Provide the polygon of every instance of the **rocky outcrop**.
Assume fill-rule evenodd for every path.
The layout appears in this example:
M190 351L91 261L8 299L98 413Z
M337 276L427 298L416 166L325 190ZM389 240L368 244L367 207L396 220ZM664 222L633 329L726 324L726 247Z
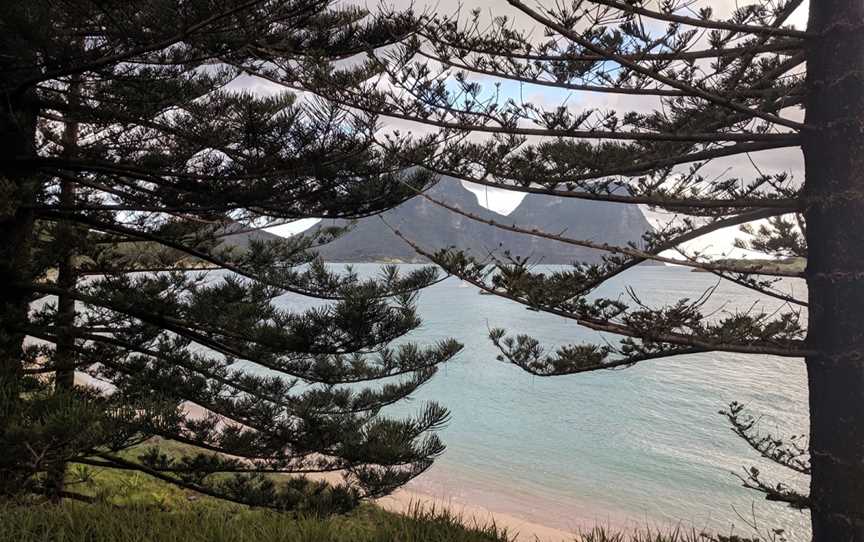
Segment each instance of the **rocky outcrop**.
M479 205L476 195L455 179L444 178L428 192L434 198L477 216L505 224L554 233L563 233L569 237L620 245L640 238L651 227L642 212L635 206L533 195L527 195L516 209L508 215L501 215ZM533 262L551 264L566 264L578 261L597 262L601 252L527 235L510 232L472 220L443 208L421 197L416 197L381 215L387 222L417 244L431 250L453 246L459 247L481 257L492 251L500 254L507 249L513 256L530 257ZM319 251L326 260L336 262L419 262L425 260L395 234L378 216L358 220L351 231ZM343 221L327 220L324 225L344 225Z

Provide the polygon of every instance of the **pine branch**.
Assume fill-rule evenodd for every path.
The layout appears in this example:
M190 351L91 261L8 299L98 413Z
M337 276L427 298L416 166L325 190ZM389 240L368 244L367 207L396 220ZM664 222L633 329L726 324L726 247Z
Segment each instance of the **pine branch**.
M745 476L736 475L742 482L743 487L757 491L764 494L767 501L786 503L792 508L801 510L811 508L812 504L810 497L799 492L782 483L772 484L762 479L760 471L753 466L745 471Z
M641 15L655 20L671 22L691 26L715 30L724 30L736 33L763 35L782 36L796 38L813 37L806 32L788 28L778 28L771 26L759 26L742 24L726 21L688 17L665 12L654 11L631 4L621 2L617 0L592 0L593 3L608 6L620 10L625 13ZM792 0L788 4L793 10L802 4L802 0Z
M633 54L622 54L621 57L629 61L638 62L654 62L658 61L695 60L740 55L744 53L779 53L796 50L803 48L802 43L794 38L785 40L777 40L772 43L758 46L748 46L725 48L712 48L694 51L686 50L657 53L642 52ZM437 44L470 53L498 56L519 60L546 62L602 62L607 58L598 54L561 54L555 55L545 54L516 53L502 49L482 48L446 40L443 36L422 31L418 31L418 35ZM417 52L422 55L449 65L453 61L428 54L422 51ZM461 68L474 71L469 64L453 64ZM683 95L678 91L674 91L674 95Z
M720 414L726 417L732 427L732 431L762 457L791 470L804 475L811 475L812 471L809 459L809 453L805 444L798 444L804 436L795 436L788 440L784 440L769 434L760 433L756 428L758 420L746 413L743 405L733 401L726 410L720 411Z
M65 68L46 71L37 77L26 79L18 83L16 92L41 82L93 71L109 66L125 62L148 53L168 48L223 19L227 19L234 15L264 2L264 0L250 0L225 11L216 13L184 29L180 32L164 39L123 52L86 62L79 62L72 66Z
M550 240L566 244L629 256L630 257L676 265L717 272L743 272L754 274L783 277L802 278L804 273L773 269L761 269L758 265L745 268L739 266L730 266L708 262L701 262L689 259L684 260L665 257L630 247L625 247L567 237L538 230L525 228L515 225L507 225L491 219L485 219L433 198L425 193L420 193L419 196L436 205L477 222L489 225L502 230Z
M434 127L448 130L485 133L505 133L514 135L556 137L563 137L575 139L597 139L641 141L715 142L720 141L745 142L740 143L740 147L751 147L751 150L742 150L733 154L790 146L797 146L800 140L795 133L758 133L738 134L725 132L707 133L660 133L629 131L605 131L555 130L535 128L522 128L501 122L499 127L463 122L449 122L415 114L401 112L397 106L379 99L373 99L373 91L361 93L319 81L317 85L323 86L316 91L341 106L353 108L368 113L378 114L394 119L418 122ZM310 86L290 84L257 71L255 75L270 82L296 90L309 90ZM480 116L488 119L488 115L466 110L460 110L451 106L441 106L443 111L454 114L458 117L471 116ZM745 108L748 116L761 116L750 109ZM697 161L705 158L697 157L687 161ZM730 154L717 154L721 156Z
M803 307L808 307L809 303L805 301L784 293L756 284L754 280L747 277L747 273L742 273L738 275L730 274L715 270L710 270L711 273L719 277L744 287L760 294L780 300L784 302Z
M755 110L723 97L675 80L652 70L643 67L622 57L616 53L599 47L567 28L544 16L537 11L529 7L519 0L507 0L510 4L528 15L533 19L583 47L588 50L620 64L636 72L649 77L692 96L704 99L708 102L723 106L748 116L760 118L774 124L798 130L805 128L803 124L789 120L773 114ZM614 0L603 0L608 2Z
M266 285L285 291L309 297L328 300L337 300L346 298L344 294L334 294L315 290L299 288L283 281L276 281L264 275L253 273L243 266L235 264L225 258L221 258L171 239L120 225L97 220L86 215L57 213L53 211L41 211L40 216L46 219L67 220L83 224L100 231L128 236L143 241L149 241L188 255L198 260ZM428 286L431 282L407 289L384 290L375 295L378 297L387 297L413 291Z
M633 176L642 175L657 169L769 150L797 147L798 143L775 141L777 142L761 142L739 143L698 151L646 159L632 164L602 168L590 173L561 176L552 180L555 185L573 183L601 179L614 176ZM484 170L482 177L470 176L459 170L442 168L432 163L416 161L413 165L418 165L442 175L456 177L473 183L499 187L520 192L529 192L530 179L520 178L505 170L500 169L500 164L481 164ZM670 205L661 198L651 197L638 198L627 196L604 195L605 200L624 203L636 203L655 204L659 206L674 206L675 200ZM681 207L723 207L725 201L708 198L687 198ZM581 197L582 193L576 192L580 196L567 196L574 192L550 188L535 192L565 197ZM788 198L777 198L777 204L792 209L800 208L799 200ZM771 205L770 200L766 198L757 202L732 202L732 207L749 207L755 204L761 206ZM488 176L512 180L519 184L494 184L484 179Z
M743 343L719 342L682 333L664 331L655 327L638 328L628 325L613 322L603 318L588 316L580 311L573 312L546 305L539 305L508 292L505 287L503 291L490 286L478 278L475 273L464 270L457 265L452 265L440 254L433 254L424 249L395 229L391 228L394 233L412 247L415 251L441 266L448 272L486 292L527 306L535 310L552 314L575 321L579 325L594 330L656 343L661 343L710 351L718 351L748 354L757 354L799 358L807 356L810 352L803 341L783 340L781 346L761 343L763 341L750 341Z
M666 209L685 210L689 208L698 209L742 209L773 213L760 218L786 213L801 206L797 198L778 198L728 199L706 198L667 198L660 196L623 195L612 193L600 193L576 190L565 190L533 186L529 184L512 184L487 180L487 174L481 177L469 175L451 170L445 170L423 162L415 162L416 167L424 167L440 175L466 181L475 184L521 193L595 201L626 204L638 204L654 206Z
M536 76L521 75L517 73L500 70L485 69L478 66L434 55L420 49L417 54L448 67L459 69L482 75L534 85L564 90L633 96L686 97L691 95L684 91L661 88L651 88L578 84L542 79ZM653 62L665 60L685 60L743 54L755 54L767 52L785 52L801 49L789 44L758 48L754 51L752 47L745 47L723 50L709 50L693 52L679 52L660 54L623 55L621 57L635 62L646 61ZM527 60L553 62L600 62L604 60L602 56L574 55L570 56L512 55L513 58L523 58ZM740 89L729 94L734 97L742 97L763 96L777 91L772 90ZM460 48L470 52L489 54L497 53L460 46ZM500 54L510 55L505 52Z

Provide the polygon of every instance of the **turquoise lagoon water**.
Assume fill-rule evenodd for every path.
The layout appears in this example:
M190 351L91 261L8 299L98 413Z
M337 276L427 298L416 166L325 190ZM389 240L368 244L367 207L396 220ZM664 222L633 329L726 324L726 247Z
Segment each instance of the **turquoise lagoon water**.
M466 347L410 400L389 411L393 414L415 411L423 401L435 400L449 407L453 418L441 433L448 449L429 471L409 485L411 489L458 503L474 504L548 526L567 530L594 523L668 528L678 525L729 533L753 535L752 522L761 531L784 527L790 541L809 539L808 515L760 499L760 495L741 487L735 474L752 465L806 490L806 480L789 475L761 459L733 434L718 411L735 399L762 416L761 429L783 435L807 432L806 375L801 359L719 353L693 355L648 362L628 369L549 378L534 377L495 359L497 352L486 337L489 326L532 335L548 347L577 342L603 340L602 336L560 317L534 312L495 296L484 296L457 279L451 278L424 291L418 304L425 324L409 337L420 344L454 336ZM632 285L642 301L653 306L697 296L717 283L717 278L681 267L637 267L603 286L597 295L616 297L623 295L625 286ZM706 311L745 310L760 298L749 290L723 281L706 304ZM781 302L761 297L760 309L773 311ZM362 274L374 274L380 266L365 264L354 266ZM806 296L805 284L789 282L798 297ZM291 307L306 303L287 296L280 301Z

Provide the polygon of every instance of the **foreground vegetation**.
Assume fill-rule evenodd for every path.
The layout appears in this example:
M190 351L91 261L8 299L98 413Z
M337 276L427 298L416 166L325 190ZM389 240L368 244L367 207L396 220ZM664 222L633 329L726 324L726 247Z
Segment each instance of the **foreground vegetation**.
M171 512L144 506L119 508L107 504L93 505L68 503L58 506L0 507L0 540L22 542L291 542L513 542L516 536L492 525L464 524L461 518L448 512L417 507L405 515L387 512L373 505L363 505L349 515L324 519L313 517L295 518L288 514L268 510L230 509L206 506L198 503ZM650 531L623 533L597 528L572 537L572 542L758 542L750 539L734 537L713 538L695 531L674 531L668 534Z
M67 484L79 494L95 501L91 503L67 501L60 505L22 501L0 504L0 541L33 542L368 542L515 542L519 533L511 532L492 523L481 523L446 510L414 504L406 514L388 512L373 504L364 504L348 514L324 517L251 508L200 495L142 474L107 469L77 468L68 473ZM760 542L743 538L711 537L693 530L676 530L664 533L647 530L626 533L598 527L561 542ZM166 448L181 447L165 441ZM519 540L532 540L523 536Z
M385 268L369 279L326 268L316 250L345 231L328 226L286 239L260 231L303 218L353 220L391 209L434 183L432 172L405 169L390 152L374 145L378 118L346 112L335 104L297 98L291 91L303 88L294 65L327 73L332 65L369 48L388 47L417 26L413 14L379 16L334 0L147 0L124 2L31 0L0 5L0 74L0 139L0 155L0 499L88 500L77 480L66 486L67 467L82 464L144 472L187 490L251 506L301 514L346 513L364 502L386 495L429 468L445 447L435 433L449 417L445 407L429 401L410 418L387 419L379 411L410 396L462 348L454 339L425 346L400 339L421 325L414 293L436 282L437 270ZM170 455L164 450L130 456L124 452L155 435L197 447L193 456ZM274 66L267 80L285 91L256 93L240 80L262 61ZM291 483L274 484L269 473L344 472L339 486L295 477ZM303 308L273 304L272 300L290 292L317 305ZM343 66L343 76L365 80L365 68ZM75 379L85 373L101 384L90 388ZM186 404L195 404L213 415L190 414Z
M60 506L25 499L0 505L0 541L43 542L276 542L347 542L402 541L509 542L513 538L497 526L472 524L446 511L414 506L408 514L391 513L371 504L363 504L348 514L323 516L310 513L282 513L267 509L243 506L199 494L140 473L79 466L70 469L66 477L68 488L91 503L65 501ZM161 440L162 448L179 452L188 447ZM143 450L140 446L124 455L129 457ZM273 481L284 482L285 477L275 476Z
M169 512L142 506L134 506L120 509L106 504L92 506L74 503L58 506L7 507L0 510L0 540L27 542L137 542L141 541L176 542L371 542L375 541L482 542L502 542L510 540L504 532L492 526L471 528L463 526L456 517L444 512L415 510L410 516L390 513L370 505L362 506L349 515L325 519L312 517L294 518L287 514L264 510L214 508L197 504Z

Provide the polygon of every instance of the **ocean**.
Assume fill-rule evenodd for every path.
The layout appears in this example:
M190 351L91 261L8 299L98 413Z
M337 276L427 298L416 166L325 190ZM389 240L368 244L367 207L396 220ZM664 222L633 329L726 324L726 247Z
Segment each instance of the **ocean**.
M735 475L754 465L770 477L806 491L808 481L762 459L732 432L718 411L738 400L760 417L759 428L783 436L806 433L808 421L805 367L801 359L721 353L692 355L647 362L631 368L560 377L537 378L496 359L497 352L486 335L491 326L532 335L548 348L584 341L603 341L604 337L563 318L533 311L496 296L479 295L476 289L452 277L422 292L418 305L423 325L407 338L422 344L452 336L466 346L455 360L441 367L434 378L409 400L386 411L390 416L415 411L424 401L435 400L451 410L451 421L440 433L448 448L434 466L408 486L414 491L458 503L476 505L564 531L595 524L667 529L681 527L751 536L781 527L789 541L809 540L809 515L765 500L755 492L743 488ZM692 273L687 268L647 266L628 271L599 289L596 296L626 297L625 286L632 286L644 304L655 306L697 296L717 285L705 309L718 314L751 309L773 311L783 304L706 273ZM798 297L807 298L804 281L785 281ZM381 267L372 263L353 266L363 275L373 274ZM278 301L285 306L306 306L306 302L286 295Z

